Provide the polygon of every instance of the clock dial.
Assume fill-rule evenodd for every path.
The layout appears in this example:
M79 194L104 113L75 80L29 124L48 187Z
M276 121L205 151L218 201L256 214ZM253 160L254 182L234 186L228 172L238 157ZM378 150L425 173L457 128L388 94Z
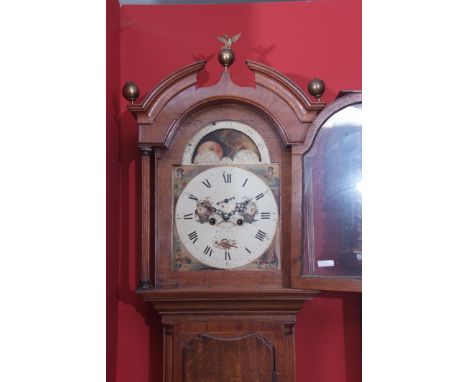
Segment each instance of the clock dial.
M256 175L242 168L230 166L222 166L206 170L194 177L186 186L177 200L175 211L175 218L177 233L184 246L190 254L203 263L212 267L223 269L238 268L250 263L262 255L270 246L276 234L278 218L278 210L275 198L269 187Z

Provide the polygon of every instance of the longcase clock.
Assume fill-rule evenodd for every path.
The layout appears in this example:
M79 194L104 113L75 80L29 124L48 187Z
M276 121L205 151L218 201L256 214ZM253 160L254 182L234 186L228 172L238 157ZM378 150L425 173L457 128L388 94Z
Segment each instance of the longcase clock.
M302 173L294 170L294 147L305 149L312 124L325 104L312 101L294 84L279 72L263 64L245 61L255 78L255 87L240 87L231 81L229 67L235 59L229 43L220 53L220 61L224 66L218 83L208 87L197 87L197 73L206 65L204 60L179 69L164 79L148 93L141 103L133 103L138 94L136 88L129 83L124 89L126 95L132 102L128 107L138 121L142 179L142 238L141 275L137 293L146 301L150 302L161 317L164 329L164 382L231 381L254 382L295 381L294 327L297 314L303 303L315 294L316 290L291 288L300 259L302 218L294 215L302 204L301 193L295 188L302 179Z

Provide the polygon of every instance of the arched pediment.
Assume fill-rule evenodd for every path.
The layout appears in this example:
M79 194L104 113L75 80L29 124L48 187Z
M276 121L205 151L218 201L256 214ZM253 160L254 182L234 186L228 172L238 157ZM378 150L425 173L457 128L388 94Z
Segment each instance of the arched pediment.
M226 104L233 103L254 108L264 115L274 124L284 143L290 145L303 143L309 128L319 111L323 109L324 104L319 102L311 102L301 89L285 76L272 68L262 64L251 61L246 61L247 66L254 72L255 87L241 87L232 82L229 71L223 71L220 79L215 85L207 87L197 87L197 74L205 65L207 61L199 61L176 71L164 79L149 92L141 104L132 104L127 107L135 116L139 125L139 143L163 147L169 147L172 139L180 123L191 113L214 104Z

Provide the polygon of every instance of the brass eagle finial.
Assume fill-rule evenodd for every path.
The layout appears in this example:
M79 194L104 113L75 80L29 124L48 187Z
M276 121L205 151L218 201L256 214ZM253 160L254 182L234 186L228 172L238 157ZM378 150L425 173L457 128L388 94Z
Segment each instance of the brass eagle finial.
M225 35L219 36L217 37L220 42L224 44L224 46L220 49L228 49L230 50L233 43L237 41L240 38L241 34L242 33L239 33L232 37L227 36L229 35Z

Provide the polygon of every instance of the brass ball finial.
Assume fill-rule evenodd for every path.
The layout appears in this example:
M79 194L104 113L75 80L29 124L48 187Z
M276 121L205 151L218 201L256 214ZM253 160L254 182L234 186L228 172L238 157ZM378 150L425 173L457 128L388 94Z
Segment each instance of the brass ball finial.
M135 82L131 81L127 81L123 87L122 90L122 94L125 99L133 104L134 102L138 97L140 93L140 91L138 87Z
M317 98L317 102L318 102L322 101L320 99L323 94L325 91L326 87L324 81L318 78L315 78L309 82L308 86L308 90L311 95Z
M235 56L234 52L230 49L222 48L224 49L221 49L218 55L218 59L221 65L223 65L226 69L233 64L235 60Z
M235 55L232 50L232 46L241 36L241 32L236 35L231 37L225 34L221 36L218 36L218 41L224 44L220 51L218 55L218 59L221 65L223 65L227 72L227 68L233 64L235 60Z

